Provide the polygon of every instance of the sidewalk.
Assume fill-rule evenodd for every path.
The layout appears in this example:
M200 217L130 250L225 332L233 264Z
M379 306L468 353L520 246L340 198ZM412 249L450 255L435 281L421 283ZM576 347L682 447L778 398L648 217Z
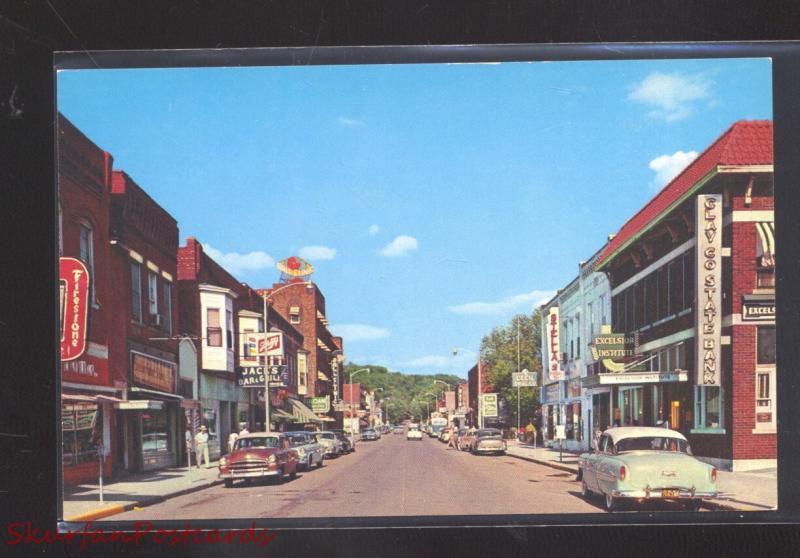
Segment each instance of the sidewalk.
M99 501L99 484L64 485L63 520L77 522L94 520L131 510L135 507L144 507L180 495L204 489L222 482L218 477L218 462L211 462L208 468L172 468L136 474L115 482L104 484L104 503Z
M706 501L704 505L707 509L731 511L765 511L777 508L777 468L771 468L757 471L739 472L718 471L718 498ZM508 441L507 455L544 465L577 475L579 453L564 451L560 462L558 449L539 447L535 449L530 445Z

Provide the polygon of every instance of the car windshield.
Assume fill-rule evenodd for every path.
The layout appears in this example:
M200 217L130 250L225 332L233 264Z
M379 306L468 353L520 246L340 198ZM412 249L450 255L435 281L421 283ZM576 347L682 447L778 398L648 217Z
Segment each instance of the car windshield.
M275 448L279 447L279 437L249 437L247 438L240 438L235 442L234 449L259 448Z
M297 435L293 436L289 436L290 441L293 446L297 446L304 445L308 443L308 441L305 436Z
M672 437L652 436L643 436L620 439L614 446L616 453L620 453L628 451L643 451L641 450L675 452L691 454L690 448L686 440Z
M476 435L478 436L476 437L483 437L500 436L501 434L500 430L494 429L482 429L477 431Z
M335 435L332 433L320 433L316 436L318 436L318 438L329 439L331 440L335 438Z

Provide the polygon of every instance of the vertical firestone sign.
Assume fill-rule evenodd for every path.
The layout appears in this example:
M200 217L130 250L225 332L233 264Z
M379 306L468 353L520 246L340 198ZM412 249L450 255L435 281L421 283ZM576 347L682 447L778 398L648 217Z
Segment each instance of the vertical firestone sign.
M71 257L62 257L59 262L60 294L60 318L61 322L60 357L62 362L70 361L78 358L84 353L86 348L89 286L89 274L87 269L81 261Z
M721 276L722 196L718 194L702 194L697 196L696 219L697 253L696 262L697 293L696 320L696 358L697 386L721 386L721 360L720 356L721 334Z
M559 358L560 354L559 327L559 307L550 307L546 325L546 333L548 345L548 364L547 368L550 381L559 381L564 379L564 372L561 368Z

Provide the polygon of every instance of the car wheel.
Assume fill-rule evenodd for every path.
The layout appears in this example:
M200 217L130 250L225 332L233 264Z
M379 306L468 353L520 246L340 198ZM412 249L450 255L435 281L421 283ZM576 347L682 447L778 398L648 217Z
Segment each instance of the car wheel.
M282 484L282 483L284 479L284 471L283 467L282 467L278 469L278 473L275 477L275 484Z
M322 459L321 457L317 464L317 468L322 468L323 466L324 456Z
M310 471L312 468L312 457L310 456L309 455L308 460L305 466L307 471Z
M224 479L224 486L227 488L231 488L233 485L233 479Z
M506 453L504 450L499 452L498 451L498 455L502 456L506 455Z
M294 480L297 476L297 466L295 465L290 475L290 479Z
M605 507L608 512L614 511L618 509L619 505L618 499L609 494L605 494Z
M591 496L591 492L584 478L581 483L581 494L583 498L588 500Z
M700 509L702 501L700 500L691 500L684 503L684 506L687 511L697 512Z

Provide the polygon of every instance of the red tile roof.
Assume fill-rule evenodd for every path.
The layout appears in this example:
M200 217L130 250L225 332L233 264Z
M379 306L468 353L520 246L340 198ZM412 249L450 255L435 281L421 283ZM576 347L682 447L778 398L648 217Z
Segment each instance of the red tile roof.
M772 121L766 120L757 121L740 121L735 123L621 227L615 237L611 240L597 259L596 268L600 268L610 261L611 257L638 233L664 213L699 181L718 166L741 166L767 164L773 164L773 144Z

